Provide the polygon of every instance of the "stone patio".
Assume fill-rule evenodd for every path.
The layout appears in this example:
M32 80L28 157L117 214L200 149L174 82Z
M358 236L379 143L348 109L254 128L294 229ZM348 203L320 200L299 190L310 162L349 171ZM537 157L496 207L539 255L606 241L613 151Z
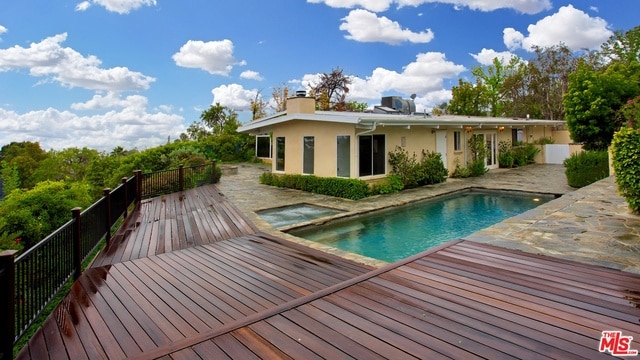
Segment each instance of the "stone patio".
M349 253L287 234L286 229L312 223L321 223L335 218L360 214L384 208L401 205L464 189L475 188L524 191L541 194L552 194L559 197L525 213L470 235L466 239L541 254L640 273L640 216L630 214L623 198L617 195L614 178L610 177L584 188L576 190L567 185L563 166L537 164L515 169L495 169L481 177L465 179L448 179L445 183L407 190L397 194L381 195L355 201L287 189L282 189L259 184L260 174L270 170L269 166L253 164L240 164L236 175L223 176L218 186L222 193L229 199L260 229L271 234L374 266L383 266L384 262ZM254 213L259 210L300 203L307 203L344 210L341 214L279 229L275 229Z

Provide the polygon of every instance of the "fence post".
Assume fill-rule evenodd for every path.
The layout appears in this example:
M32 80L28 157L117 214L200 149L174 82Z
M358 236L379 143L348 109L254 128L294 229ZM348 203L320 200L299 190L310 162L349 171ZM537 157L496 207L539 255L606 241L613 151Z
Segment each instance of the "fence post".
M184 168L183 164L180 164L179 167L179 191L183 191L184 189Z
M129 198L127 182L127 178L126 177L122 177L121 182L124 188L124 195L125 203L123 219L126 219L128 215Z
M215 183L216 173L216 160L212 160L211 162L212 166L211 180L211 184Z
M136 204L139 204L141 201L143 192L142 187L143 183L142 174L142 170L137 170L134 172L136 179L136 193L137 191L136 198Z
M111 191L109 188L105 188L104 190L103 188L103 193L104 197L106 197L106 223L106 245L109 245L111 234L111 197L110 195Z
M13 348L15 336L15 270L14 255L18 252L15 250L6 250L0 253L0 326L3 330L0 339L0 360L13 359Z
M80 215L81 211L81 207L76 207L71 210L74 221L73 238L73 247L74 275L74 280L77 280L81 274L82 257L81 240L81 217Z

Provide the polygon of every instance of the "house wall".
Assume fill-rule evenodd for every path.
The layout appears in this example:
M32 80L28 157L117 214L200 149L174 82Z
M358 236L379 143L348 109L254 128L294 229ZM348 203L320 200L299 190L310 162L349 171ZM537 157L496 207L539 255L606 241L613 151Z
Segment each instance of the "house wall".
M314 136L314 175L325 177L335 177L337 165L337 135L349 135L351 138L351 177L355 177L355 166L354 162L355 146L355 130L353 126L349 124L329 123L321 123L313 121L303 120L298 120L284 123L273 130L273 137L274 141L273 148L274 160L272 166L272 171L275 172L291 174L303 174L303 138L306 136ZM276 163L275 159L276 149L276 144L275 139L278 137L285 137L285 172L276 171Z
M357 129L351 124L332 123L307 120L297 120L281 124L273 130L273 147L274 160L272 164L272 171L276 172L276 137L285 137L285 171L280 173L297 174L303 174L303 136L313 136L315 141L314 162L314 175L325 177L337 177L337 135L350 135L350 177L355 179L358 175L358 134L385 134L385 139L387 159L388 153L395 150L396 146L400 146L411 155L415 153L420 160L422 150L436 151L437 128L413 125L409 127L399 126L379 126L373 131L368 131L364 129ZM471 159L468 149L468 141L472 135L481 133L486 134L496 134L496 152L501 141L512 142L512 128L518 128L523 129L523 142L533 142L545 137L552 137L556 143L568 143L569 139L566 130L555 131L549 126L528 126L524 124L520 127L507 127L502 130L495 128L475 128L469 131L463 128L442 129L446 134L446 167L451 174L455 169L457 161L461 166L466 166ZM461 147L459 151L454 150L454 131L459 131L461 136L460 143ZM366 180L374 180L383 176L376 176L362 177ZM386 173L390 172L391 168L387 161Z

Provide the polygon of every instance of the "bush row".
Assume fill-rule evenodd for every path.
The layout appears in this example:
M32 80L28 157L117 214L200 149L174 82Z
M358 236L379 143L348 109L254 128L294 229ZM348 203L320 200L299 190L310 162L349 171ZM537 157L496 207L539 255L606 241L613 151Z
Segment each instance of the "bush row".
M524 166L535 162L535 157L541 150L535 145L530 143L513 145L508 141L502 141L499 143L498 160L499 166L502 168L508 168Z
M268 172L264 172L260 178L260 183L267 185L300 190L315 193L350 199L355 200L364 198L370 195L369 185L363 180L340 178L331 178L319 177L312 175L286 174L275 174Z
M568 181L568 185L575 188L583 187L609 176L608 151L584 151L582 152L573 154L568 158L564 160L565 173Z
M625 198L631 210L635 213L640 213L640 130L630 127L624 127L614 135L612 146L613 167L616 175L616 180L620 194Z

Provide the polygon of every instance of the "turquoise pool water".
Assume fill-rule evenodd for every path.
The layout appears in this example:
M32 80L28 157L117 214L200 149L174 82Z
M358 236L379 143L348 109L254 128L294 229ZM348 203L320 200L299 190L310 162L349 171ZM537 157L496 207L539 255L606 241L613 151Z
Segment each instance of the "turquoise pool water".
M289 232L293 235L332 246L346 251L389 262L397 261L450 240L458 239L524 212L552 199L551 196L512 195L501 192L490 192L469 191L462 193L440 197L431 200L380 211L370 214L333 222L324 225L307 227Z

